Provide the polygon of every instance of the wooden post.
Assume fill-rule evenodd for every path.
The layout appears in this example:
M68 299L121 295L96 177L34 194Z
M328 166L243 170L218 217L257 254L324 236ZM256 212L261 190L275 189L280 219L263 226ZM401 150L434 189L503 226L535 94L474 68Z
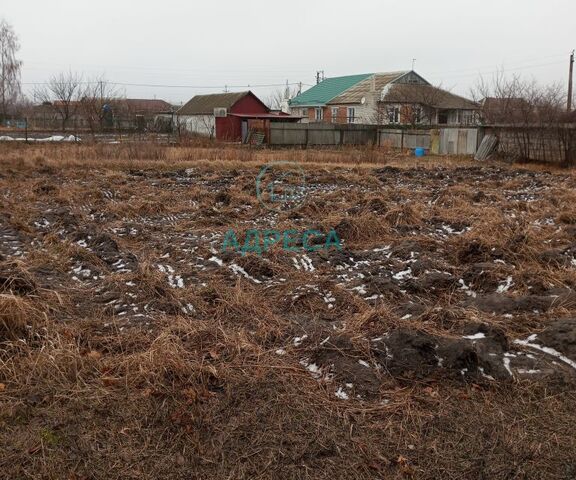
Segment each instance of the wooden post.
M573 50L570 57L569 74L568 94L567 105L567 110L569 113L572 109L572 105L573 85L573 80L574 58L574 50Z

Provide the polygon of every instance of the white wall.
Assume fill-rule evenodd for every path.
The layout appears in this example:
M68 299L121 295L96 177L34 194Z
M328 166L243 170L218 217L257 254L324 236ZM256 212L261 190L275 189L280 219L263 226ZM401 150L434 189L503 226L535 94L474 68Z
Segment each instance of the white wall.
M215 134L215 117L212 115L176 115L177 126L190 132L213 137Z

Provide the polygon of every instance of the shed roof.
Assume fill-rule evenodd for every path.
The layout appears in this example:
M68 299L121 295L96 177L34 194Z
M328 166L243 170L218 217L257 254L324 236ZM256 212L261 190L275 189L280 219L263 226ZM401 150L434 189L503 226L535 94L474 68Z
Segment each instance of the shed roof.
M317 106L324 105L354 85L372 75L372 73L362 74L338 77L328 78L297 96L290 100L290 106L294 107L303 106Z
M478 109L478 105L474 102L466 98L431 85L401 84L392 84L381 101L392 103L416 103L442 109L468 109L473 110Z
M395 72L388 72L372 74L344 91L339 95L328 102L330 104L342 104L361 103L361 99L371 92L380 92L387 85L397 79L408 73L407 71L399 71Z
M251 94L250 90L242 92L222 93L217 94L197 95L190 100L177 111L177 115L214 115L214 108L225 108L230 109L234 104L247 95Z
M125 110L132 113L150 114L172 112L172 105L163 100L157 99L115 99L110 102L116 107L121 110Z

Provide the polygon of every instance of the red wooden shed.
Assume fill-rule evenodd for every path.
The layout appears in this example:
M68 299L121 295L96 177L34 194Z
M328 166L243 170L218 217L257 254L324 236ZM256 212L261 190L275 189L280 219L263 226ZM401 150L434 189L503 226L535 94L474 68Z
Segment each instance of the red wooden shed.
M240 92L204 95L198 95L193 98L177 112L178 115L205 117L213 116L215 138L222 141L235 142L246 142L253 120L265 120L267 124L272 121L297 121L301 118L285 114L273 112L254 94L250 91Z

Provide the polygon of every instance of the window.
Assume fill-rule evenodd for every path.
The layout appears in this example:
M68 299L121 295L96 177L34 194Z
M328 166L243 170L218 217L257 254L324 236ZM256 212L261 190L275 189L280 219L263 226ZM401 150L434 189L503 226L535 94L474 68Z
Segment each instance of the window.
M441 110L443 111L439 111L438 116L438 124L448 124L449 116L449 112L445 110Z
M390 106L392 107L388 107L388 112L387 110L388 116L388 122L393 124L396 123L400 123L400 107L394 106Z
M332 107L331 110L331 119L332 123L337 123L338 119L338 107Z
M473 111L465 111L461 112L461 118L460 123L466 125L473 125L476 123L475 119L475 115Z
M347 123L355 123L355 108L352 107L348 107L347 110Z
M317 107L316 109L315 107L315 120L318 121L322 121L323 119L323 110L321 107Z
M423 114L422 107L418 105L413 107L413 119L415 124L418 124L422 122Z

